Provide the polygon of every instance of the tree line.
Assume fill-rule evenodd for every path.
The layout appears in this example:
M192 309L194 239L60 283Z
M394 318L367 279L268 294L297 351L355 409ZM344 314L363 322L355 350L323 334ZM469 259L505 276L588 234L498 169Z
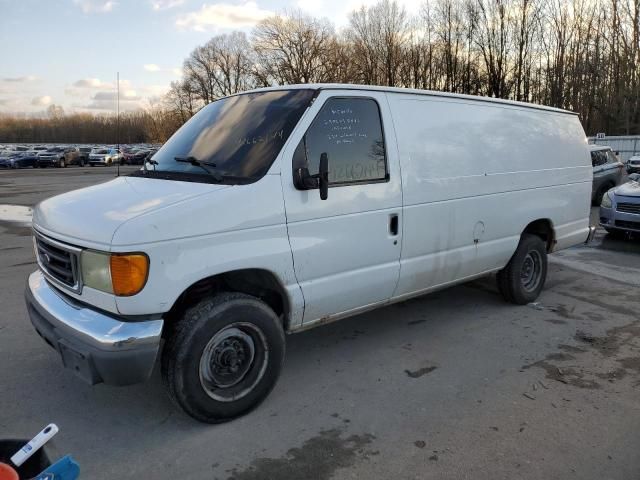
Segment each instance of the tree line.
M640 134L640 0L426 0L417 14L410 14L394 0L383 0L372 6L364 6L350 13L347 26L339 30L327 20L295 11L267 18L258 24L249 35L240 32L218 35L193 50L184 62L182 80L173 83L160 104L140 114L147 117L142 131L146 141L162 141L204 105L223 96L256 87L299 83L330 82L406 87L502 98L548 105L578 112L587 133L605 132L611 134Z

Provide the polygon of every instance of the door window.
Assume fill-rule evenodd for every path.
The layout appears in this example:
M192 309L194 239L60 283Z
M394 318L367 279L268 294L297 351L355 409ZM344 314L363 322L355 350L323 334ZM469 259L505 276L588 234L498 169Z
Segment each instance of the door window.
M384 139L379 108L375 100L368 98L331 98L325 103L307 131L294 153L293 171L306 167L311 174L318 173L321 154L326 153L329 161L329 185L334 186L385 181L389 180L386 158Z
M597 150L591 152L592 162L592 166L594 167L603 165L607 163L607 158L605 153L606 152Z
M613 151L607 151L608 163L613 164L617 163L618 162L618 158L617 157Z

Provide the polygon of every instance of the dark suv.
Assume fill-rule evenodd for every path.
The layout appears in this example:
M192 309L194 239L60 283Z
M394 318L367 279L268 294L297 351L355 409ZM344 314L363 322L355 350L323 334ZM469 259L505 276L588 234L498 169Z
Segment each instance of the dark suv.
M592 201L594 205L600 205L604 194L610 189L620 184L622 177L624 165L623 164L609 146L599 145L590 145L591 156L593 169Z
M65 151L65 147L51 147L46 150L39 153L37 157L36 165L41 168L48 167L48 166L55 167L66 167Z

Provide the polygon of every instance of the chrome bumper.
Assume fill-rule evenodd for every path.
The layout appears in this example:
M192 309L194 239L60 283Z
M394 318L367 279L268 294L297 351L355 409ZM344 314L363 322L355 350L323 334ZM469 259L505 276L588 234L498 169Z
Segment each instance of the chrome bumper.
M39 270L29 276L25 297L30 319L36 330L48 343L60 353L65 367L70 369L89 384L102 383L124 385L145 381L152 372L160 345L163 322L161 318L132 322L91 308L65 295L50 285Z

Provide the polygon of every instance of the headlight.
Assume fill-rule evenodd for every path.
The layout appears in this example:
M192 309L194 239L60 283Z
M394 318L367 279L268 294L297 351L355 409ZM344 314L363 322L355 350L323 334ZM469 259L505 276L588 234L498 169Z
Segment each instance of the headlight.
M89 250L84 250L81 255L81 267L83 283L87 286L105 292L121 296L130 296L139 293L143 288L147 280L149 265L149 258L144 253L120 254L110 254Z
M110 255L89 250L84 250L81 255L81 264L82 278L84 285L109 293L113 293L113 289L112 284L110 268Z
M609 194L609 192L607 192L602 196L601 206L605 208L611 208L612 206L612 200Z

